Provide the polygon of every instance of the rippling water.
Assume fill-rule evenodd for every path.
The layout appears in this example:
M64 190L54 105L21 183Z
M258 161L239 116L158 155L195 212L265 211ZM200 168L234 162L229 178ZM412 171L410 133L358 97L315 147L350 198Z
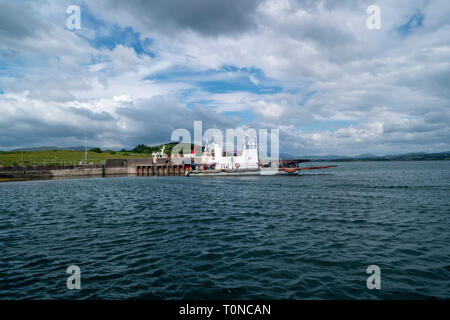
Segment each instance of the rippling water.
M296 177L133 177L15 182L0 184L0 298L120 299L125 298L164 299L301 299L306 298L333 299L378 298L383 299L424 298L450 298L450 162L356 162L339 163L339 167ZM81 290L68 290L66 286L66 267L74 264L81 268ZM373 264L381 267L381 290L368 290L366 286L366 268Z

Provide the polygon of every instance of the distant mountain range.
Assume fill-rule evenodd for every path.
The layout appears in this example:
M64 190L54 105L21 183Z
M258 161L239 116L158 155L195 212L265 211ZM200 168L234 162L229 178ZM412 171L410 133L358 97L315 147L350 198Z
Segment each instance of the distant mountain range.
M50 146L45 146L41 147L21 148L10 150L12 152L24 152L43 151L47 151L66 150L71 150L84 151L86 147L82 146L72 147L63 147L65 148ZM92 149L92 147L87 146L88 150Z
M334 154L329 154L320 156L316 155L312 155L296 156L289 154L280 154L280 158L285 159L301 159L322 160L326 160L347 159L355 159L372 158L377 157L376 155L365 153L367 154L363 154L351 157L351 156L338 155Z
M283 154L284 155L279 156L284 159L310 159L316 161L396 161L419 160L450 160L450 151L445 152L437 153L427 153L423 152L415 153L411 153L392 155L377 156L372 154L367 153L355 156L347 156L331 154L327 155L319 156L309 155L311 156L295 156Z
M62 150L63 148L56 147L50 146L44 146L42 147L37 147L23 148L13 149L9 151L12 152L25 152L42 151L47 151Z

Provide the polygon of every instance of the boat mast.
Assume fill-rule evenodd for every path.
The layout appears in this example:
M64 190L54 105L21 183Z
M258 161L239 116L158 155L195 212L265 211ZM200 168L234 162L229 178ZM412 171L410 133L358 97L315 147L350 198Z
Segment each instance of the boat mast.
M84 165L87 165L87 136L85 133L85 158Z

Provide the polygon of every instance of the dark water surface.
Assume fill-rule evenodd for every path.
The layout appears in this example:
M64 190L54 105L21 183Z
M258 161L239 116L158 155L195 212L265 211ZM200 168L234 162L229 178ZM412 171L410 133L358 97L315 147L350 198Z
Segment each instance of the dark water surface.
M435 162L368 162L338 163L339 167L297 177L141 177L13 182L0 184L0 298L120 299L124 298L251 299L299 299L308 298L331 299L355 299L450 298L450 161ZM381 268L381 290L368 290L366 286L366 268L373 263ZM81 290L68 290L66 286L66 267L74 264L81 268Z

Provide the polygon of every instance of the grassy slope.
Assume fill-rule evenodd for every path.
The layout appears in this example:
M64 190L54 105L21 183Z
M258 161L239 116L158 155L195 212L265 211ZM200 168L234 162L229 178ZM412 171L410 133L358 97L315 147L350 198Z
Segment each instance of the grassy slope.
M34 151L24 152L18 151L12 152L0 151L0 166L6 166L17 165L21 163L22 155L24 165L32 165L45 164L49 164L53 163L58 164L76 164L84 160L84 151L68 150L56 150L54 151ZM124 152L110 152L106 151L99 153L93 152L89 152L87 157L88 163L101 164L107 159L119 158L119 159L142 158L152 158L151 152L156 151L160 151L162 145L157 146L149 147L145 146L145 152L141 153L128 151ZM170 156L174 147L178 144L176 143L165 144L165 153ZM186 147L190 150L193 150L194 145L181 143L181 147Z
M44 162L49 163L53 162L72 161L74 164L84 160L84 151L62 150L55 151L43 151L21 152L0 152L0 165L7 166L21 163L21 154L23 154L23 160L25 165L34 162ZM88 162L92 162L95 164L99 164L106 159L119 158L147 158L151 157L151 154L124 152L117 152L113 154L106 152L98 153L88 152L87 158Z

